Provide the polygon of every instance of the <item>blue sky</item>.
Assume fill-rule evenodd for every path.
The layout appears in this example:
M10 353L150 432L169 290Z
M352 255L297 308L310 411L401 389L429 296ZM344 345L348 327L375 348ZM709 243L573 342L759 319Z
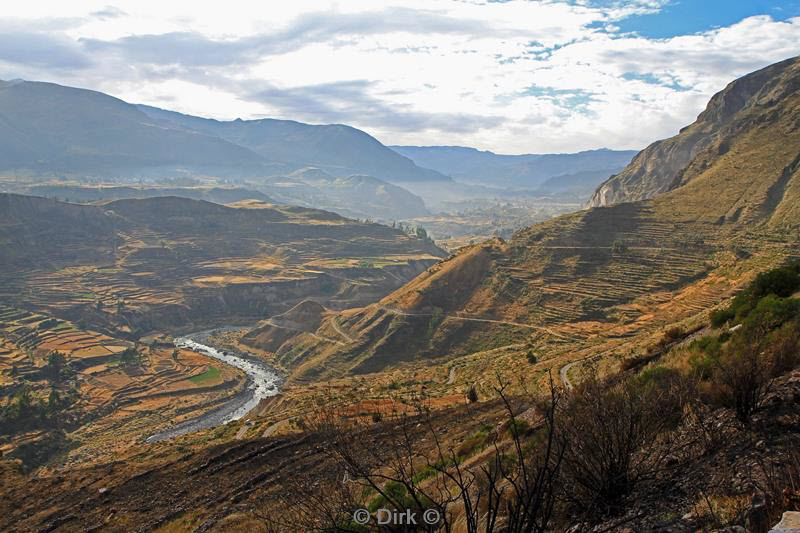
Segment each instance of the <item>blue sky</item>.
M346 123L368 131L386 144L461 145L503 153L570 152L594 148L639 149L655 140L673 135L697 116L712 95L737 77L800 53L800 0L777 1L563 0L305 0L297 2L118 0L87 0L80 2L30 0L6 5L0 15L0 78L48 81L99 90L127 100L219 119L276 117L315 123Z
M749 17L759 15L768 15L777 20L786 20L800 15L800 0L771 1L727 0L683 0L669 2L656 13L631 16L621 21L618 25L621 32L634 32L644 37L657 39L708 31L718 28L729 26ZM607 2L599 2L596 4L610 4Z

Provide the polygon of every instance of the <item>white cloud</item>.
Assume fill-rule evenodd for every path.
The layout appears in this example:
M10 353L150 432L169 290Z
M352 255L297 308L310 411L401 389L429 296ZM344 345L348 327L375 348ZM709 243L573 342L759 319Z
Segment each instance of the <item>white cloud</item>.
M778 23L767 16L751 17L731 26L699 34L657 40L618 33L615 23L631 15L657 12L665 2L656 0L618 0L601 9L587 1L524 1L492 2L444 0L371 1L355 0L252 3L248 1L205 2L130 0L114 2L89 0L76 9L74 3L29 1L6 8L0 20L0 78L38 79L102 90L127 100L215 118L288 118L312 122L336 121L358 126L390 144L460 144L507 153L569 151L601 147L639 148L656 139L674 134L700 112L710 96L739 75L800 53L797 37L800 18Z

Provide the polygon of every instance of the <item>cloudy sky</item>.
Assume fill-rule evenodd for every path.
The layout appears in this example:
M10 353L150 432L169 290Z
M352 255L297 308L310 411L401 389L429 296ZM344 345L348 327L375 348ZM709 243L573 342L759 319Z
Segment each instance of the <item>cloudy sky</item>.
M77 2L27 0L5 4L0 15L0 78L49 81L103 91L126 100L219 119L274 117L317 123L347 123L365 130L386 144L463 145L505 153L568 152L595 148L636 149L670 135L694 119L712 94L740 75L800 53L800 0L751 1L739 0L507 0L351 0L237 1L211 2L160 0Z

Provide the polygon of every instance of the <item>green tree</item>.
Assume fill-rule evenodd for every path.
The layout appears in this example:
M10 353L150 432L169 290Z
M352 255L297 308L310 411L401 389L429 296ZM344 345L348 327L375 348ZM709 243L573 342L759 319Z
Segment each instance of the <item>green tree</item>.
M60 396L55 388L51 388L51 390L48 398L47 409L50 413L54 413L58 411L60 406L61 402Z
M43 370L47 378L48 379L55 382L61 381L65 377L66 365L66 357L61 352L53 351L48 354L47 363Z
M613 242L611 249L613 254L625 254L628 250L628 246L622 239L618 239Z
M479 397L476 389L474 385L472 386L471 386L466 395L468 400L470 403L474 403L478 401Z
M140 361L140 355L138 351L133 347L129 347L124 350L120 355L120 359L123 365L128 366L137 365Z

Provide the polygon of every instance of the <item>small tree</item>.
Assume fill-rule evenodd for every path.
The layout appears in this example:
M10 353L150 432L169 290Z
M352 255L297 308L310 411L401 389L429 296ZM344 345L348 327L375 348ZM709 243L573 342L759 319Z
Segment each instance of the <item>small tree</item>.
M576 512L592 514L614 513L619 509L623 499L642 481L653 478L662 469L665 457L674 448L658 440L664 437L681 421L684 396L672 383L631 380L621 383L607 382L591 376L580 385L563 405L557 424L569 445L566 450L564 462L567 490L565 494Z
M626 243L620 239L616 239L612 244L611 250L613 254L624 254L628 251L628 247Z
M58 382L62 380L64 376L66 367L66 357L61 352L53 351L48 354L47 363L43 370L48 379L55 382Z
M468 391L467 390L466 396L468 400L470 403L474 403L478 401L479 397L476 389L474 385L472 385Z
M745 425L749 424L753 414L760 406L770 391L775 378L798 364L798 329L793 324L778 331L766 338L755 338L743 335L735 336L714 364L712 378L717 387L715 391L723 405L734 409L738 420Z
M52 388L48 397L47 409L50 414L54 413L58 411L60 407L61 401L60 397L56 389Z
M135 365L140 362L140 355L138 351L133 347L129 347L122 352L120 356L120 360L124 366L128 366Z

